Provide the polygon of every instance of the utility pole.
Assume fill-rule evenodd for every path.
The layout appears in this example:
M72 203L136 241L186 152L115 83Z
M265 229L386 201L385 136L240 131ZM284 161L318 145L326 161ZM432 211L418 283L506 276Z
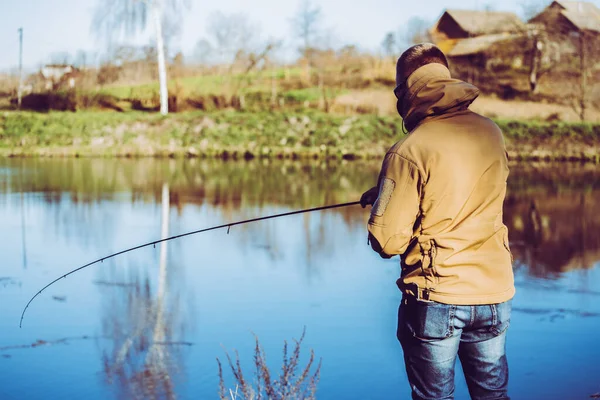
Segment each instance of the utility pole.
M18 29L19 35L19 43L20 41L19 50L19 76L18 97L18 109L22 108L21 107L22 97L22 90L23 76L22 65L23 43L23 29L22 27Z

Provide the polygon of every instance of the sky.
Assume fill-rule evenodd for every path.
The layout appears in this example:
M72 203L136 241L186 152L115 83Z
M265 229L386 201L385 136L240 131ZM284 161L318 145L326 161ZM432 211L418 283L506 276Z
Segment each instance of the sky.
M95 38L91 31L91 24L95 7L99 0L0 0L0 71L9 71L18 68L19 46L18 29L23 26L23 65L28 70L38 68L43 62L49 62L51 54L66 52L74 54L79 50L100 53L106 48L105 44ZM472 9L482 9L491 4L494 10L511 11L521 14L521 3L534 0L423 0L364 0L360 1L338 0L312 0L313 5L321 7L324 26L333 34L335 44L355 44L362 50L379 51L385 34L390 31L397 32L412 17L419 17L432 22L439 17L445 8ZM300 0L221 0L217 2L202 0L190 0L190 9L186 11L183 19L181 33L173 42L174 48L181 50L185 56L191 55L198 40L207 35L206 29L210 14L216 11L246 14L250 20L259 25L263 37L274 37L283 39L288 46L295 45L290 20L298 10ZM147 32L133 37L120 38L120 42L126 43L145 44L149 43L152 25L148 24ZM600 0L593 0L594 4L600 5Z

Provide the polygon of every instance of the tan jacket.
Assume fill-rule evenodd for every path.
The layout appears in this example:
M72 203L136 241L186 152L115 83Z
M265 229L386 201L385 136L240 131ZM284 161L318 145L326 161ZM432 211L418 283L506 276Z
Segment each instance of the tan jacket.
M386 154L378 181L379 195L371 211L368 227L371 246L383 256L400 255L402 270L398 285L403 292L446 304L469 305L500 303L511 299L515 292L510 249L502 212L508 174L507 158L502 133L494 122L469 110L468 106L479 94L478 89L470 84L451 78L448 69L440 64L428 64L415 71L408 79L406 92L402 97L400 112L410 133L405 139L395 144Z

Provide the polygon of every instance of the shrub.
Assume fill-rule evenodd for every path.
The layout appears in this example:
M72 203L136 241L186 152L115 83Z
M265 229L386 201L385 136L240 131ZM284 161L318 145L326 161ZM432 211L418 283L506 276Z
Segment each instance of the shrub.
M76 111L77 107L77 97L74 91L58 91L60 92L37 93L32 93L23 97L21 109L42 112L46 112L51 110L62 111ZM13 99L13 103L16 103L16 99Z
M236 360L235 365L227 351L226 354L228 362L237 383L235 392L230 389L228 394L225 385L221 362L217 357L220 383L220 399L225 400L229 399L254 400L268 399L269 400L314 399L320 374L321 360L319 362L314 373L310 374L314 361L314 353L311 349L309 362L302 370L298 371L301 345L305 335L304 329L299 341L294 339L295 345L292 354L288 357L287 342L284 341L283 356L283 364L281 373L277 379L273 379L273 375L267 366L264 350L260 345L258 338L255 334L255 349L254 353L255 373L255 386L248 382L241 367L239 356L236 350ZM296 375L300 372L300 377Z

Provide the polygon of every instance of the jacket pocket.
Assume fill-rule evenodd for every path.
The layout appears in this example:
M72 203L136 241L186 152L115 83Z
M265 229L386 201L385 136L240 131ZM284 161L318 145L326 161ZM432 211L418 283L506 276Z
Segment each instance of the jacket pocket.
M411 299L407 301L403 301L400 312L399 319L398 335L401 340L403 339L401 332L408 333L413 337L421 341L425 341L429 342L443 340L453 335L454 317L456 306L429 301Z

